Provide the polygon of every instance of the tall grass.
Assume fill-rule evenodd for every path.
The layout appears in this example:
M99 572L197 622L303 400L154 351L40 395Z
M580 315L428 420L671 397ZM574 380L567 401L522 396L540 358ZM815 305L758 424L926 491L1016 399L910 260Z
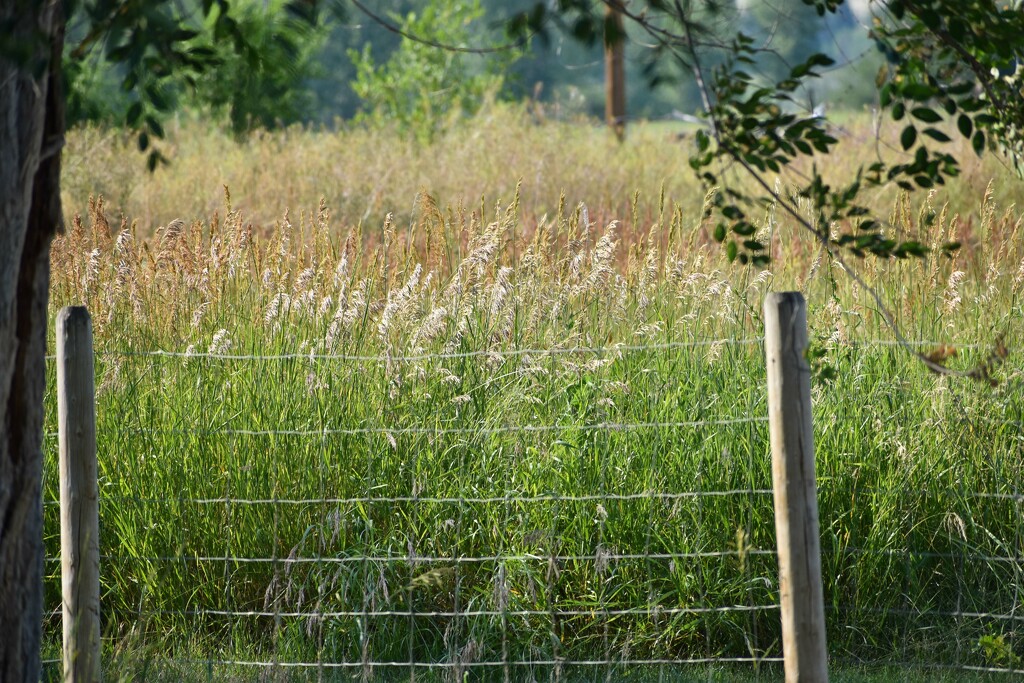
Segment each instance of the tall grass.
M506 187L509 205L442 204L420 191L407 218L372 228L343 204L341 220L323 203L254 224L240 206L270 202L267 192L223 201L206 219L167 222L153 233L126 220L115 230L100 199L54 244L52 306L88 304L96 327L104 616L110 649L137 657L447 663L455 674L478 662L779 656L780 649L767 435L760 303L765 291L798 287L810 297L812 340L838 372L835 381L815 380L814 405L830 647L838 659L1012 665L1020 579L1022 458L1020 337L1024 254L1019 215L986 193L963 219L930 198L920 207L899 196L891 208L893 229L935 243L961 238L966 247L953 259L857 264L889 303L909 339L956 345L963 369L982 361L998 333L1016 348L1000 369L998 386L934 376L894 344L873 301L781 216L766 214L763 230L778 258L769 272L733 268L707 239L700 208L610 188L601 224L583 204ZM282 151L275 178L298 183L286 157L304 144L291 133L259 143ZM56 438L48 439L46 497L56 501ZM1001 663L978 647L982 636L1002 636L1010 651ZM47 556L57 556L58 509L46 507ZM47 597L58 605L57 566L51 563ZM185 154L177 162L212 184Z
M431 144L420 144L386 129L369 129L341 124L338 130L292 128L272 133L256 132L239 141L231 133L185 117L167 124L166 151L172 163L152 174L146 172L146 160L130 132L84 127L68 133L62 186L69 213L85 213L88 196L104 195L111 215L125 214L135 221L142 236L175 219L205 220L222 207L221 186L228 185L258 233L271 230L285 207L314 209L323 197L339 222L346 225L364 224L368 233L375 232L388 212L404 227L417 212L416 198L422 190L444 204L478 207L484 197L489 214L495 202L509 203L522 183L521 221L528 226L555 214L563 193L570 205L585 201L599 226L629 214L634 190L641 189L637 213L643 229L658 219L660 190L691 220L701 208L703 195L686 160L697 150L689 128L665 122L632 125L622 146L607 130L586 120L554 118L538 106L496 104ZM891 164L909 161L898 143L901 128L894 124L875 124L865 112L847 115L832 131L840 140L835 153L817 162L830 182L848 182L858 168L881 157ZM964 161L962 175L950 181L940 202L977 226L982 197L993 178L992 196L999 206L1024 205L1021 183L996 155L979 159L967 144L956 143L948 148ZM881 190L872 199L885 215L896 200L893 190ZM740 174L723 170L724 182L750 182Z

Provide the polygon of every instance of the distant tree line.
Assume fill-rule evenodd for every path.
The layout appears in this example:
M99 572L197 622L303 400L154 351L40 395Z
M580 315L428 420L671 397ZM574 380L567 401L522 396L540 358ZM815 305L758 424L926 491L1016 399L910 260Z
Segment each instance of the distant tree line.
M296 123L327 124L373 114L407 121L418 116L445 116L438 108L448 100L468 112L485 97L514 100L533 98L555 105L562 114L602 116L604 105L604 65L601 41L580 40L573 28L531 40L519 48L476 54L434 54L414 46L394 29L404 27L422 39L486 48L505 44L508 19L535 6L534 0L377 0L367 4L376 18L352 8L342 16L326 15L313 23L290 16L285 0L238 0L230 4L230 13L248 39L249 51L239 51L225 41L208 41L210 17L200 9L201 0L181 2L183 24L195 24L197 46L214 52L220 66L195 75L181 69L170 79L155 79L151 89L172 111L180 108L227 120L236 132ZM817 90L802 93L811 107L824 102L837 107L859 108L872 104L877 96L873 78L883 60L869 38L865 17L846 7L824 19L804 3L740 0L719 13L715 21L730 23L765 46L756 66L767 83L817 51L834 55L838 65ZM137 93L124 90L123 65L97 41L82 41L88 17L71 16L64 69L68 83L68 115L70 124L86 121L123 122L138 100ZM692 114L702 109L694 79L665 60L652 63L642 40L627 40L625 64L629 118L669 118L675 113ZM415 101L431 110L417 113L397 105L400 100ZM450 77L439 81L438 67ZM661 87L647 87L653 78Z

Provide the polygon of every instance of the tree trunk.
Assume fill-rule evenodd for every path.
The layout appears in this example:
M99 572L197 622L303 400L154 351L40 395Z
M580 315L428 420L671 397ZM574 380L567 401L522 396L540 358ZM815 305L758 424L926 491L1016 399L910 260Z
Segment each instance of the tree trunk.
M0 653L0 681L37 683L40 678L43 561L41 492L43 417L50 239L62 223L59 186L60 156L65 126L60 74L64 24L62 1L28 2L21 0L0 0L0 25L16 48L0 55L0 281L0 403L5 411L0 427Z
M620 7L615 3L609 3L606 8L606 21L612 28L606 27L606 33L610 30L614 40L609 41L606 34L605 49L606 120L608 126L612 128L620 142L624 139L626 122L626 101L624 55L625 44L623 18Z

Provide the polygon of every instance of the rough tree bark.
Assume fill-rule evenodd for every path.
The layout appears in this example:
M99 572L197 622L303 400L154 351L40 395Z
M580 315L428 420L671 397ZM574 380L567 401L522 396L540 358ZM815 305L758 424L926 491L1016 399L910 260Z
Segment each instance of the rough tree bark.
M63 96L61 90L60 56L63 48L64 17L62 1L0 0L0 24L8 34L5 43L20 48L0 55L0 404L4 413L0 426L0 661L0 681L36 683L40 677L43 548L41 494L43 414L50 241L62 222L59 186L60 160L64 128Z

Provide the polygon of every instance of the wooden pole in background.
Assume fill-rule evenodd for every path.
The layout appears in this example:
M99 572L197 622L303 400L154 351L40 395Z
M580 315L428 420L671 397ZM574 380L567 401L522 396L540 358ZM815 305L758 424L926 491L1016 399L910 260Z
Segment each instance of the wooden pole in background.
M805 354L808 344L805 300L799 292L770 293L765 301L765 341L768 387L768 402L775 512L779 565L779 578L785 676L787 683L825 683L828 679L823 595L810 390L810 369Z
M100 636L98 488L94 388L94 365L91 320L86 307L64 307L57 316L56 341L59 447L63 616L63 642L64 680L70 683L98 683L101 679Z
M621 142L624 138L626 121L626 102L624 60L624 29L621 11L616 3L609 3L606 7L605 56L606 100L606 121ZM609 37L615 38L609 43Z

